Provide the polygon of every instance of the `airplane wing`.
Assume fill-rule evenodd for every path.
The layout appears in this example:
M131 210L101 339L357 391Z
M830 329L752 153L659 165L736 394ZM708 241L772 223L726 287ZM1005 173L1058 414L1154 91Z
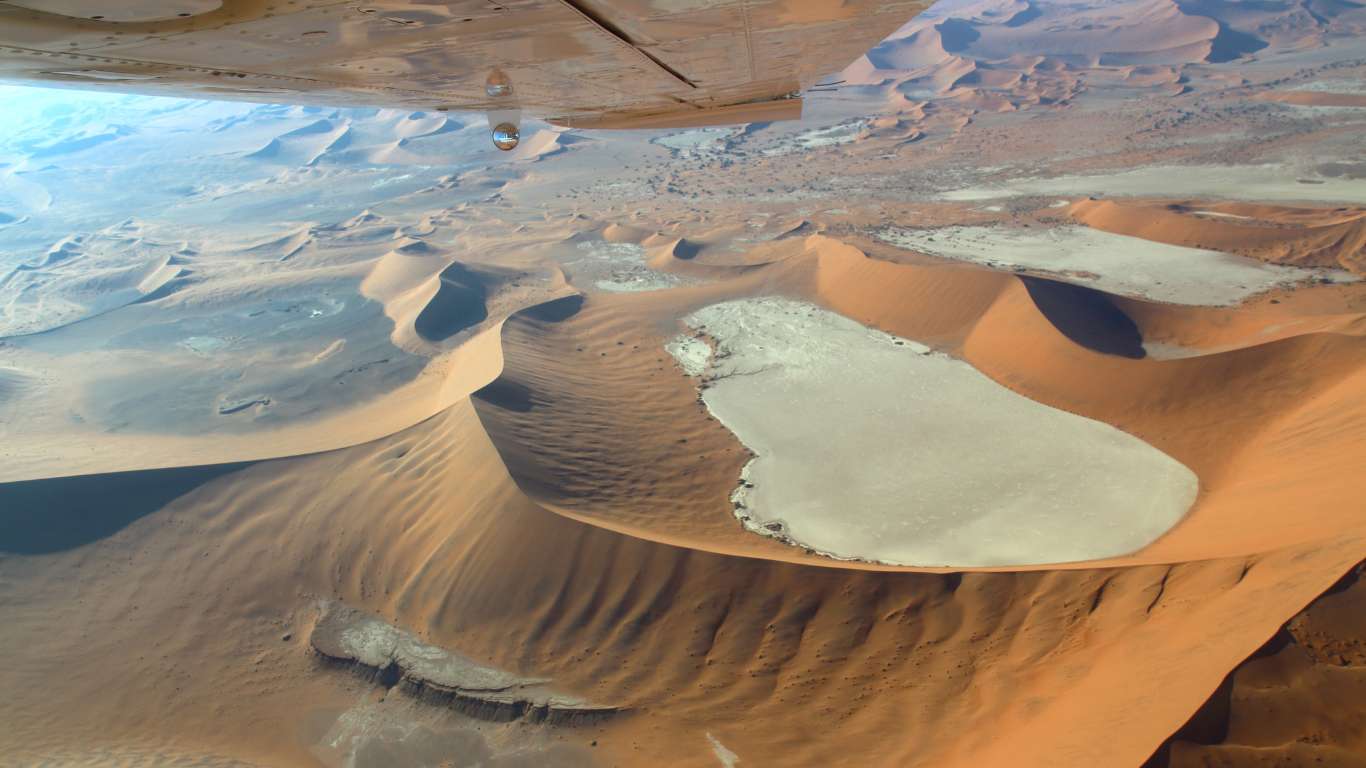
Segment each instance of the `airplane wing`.
M0 81L190 97L341 106L382 106L425 110L519 111L563 125L594 128L669 127L799 117L801 90L823 74L840 69L928 5L928 0L0 0Z

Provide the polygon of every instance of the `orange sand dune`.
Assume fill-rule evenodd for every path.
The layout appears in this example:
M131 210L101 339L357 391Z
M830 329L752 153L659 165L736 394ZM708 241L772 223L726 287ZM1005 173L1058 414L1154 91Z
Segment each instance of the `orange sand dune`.
M44 695L0 702L0 749L21 763L38 754L84 764L113 748L281 765L344 764L348 747L419 722L440 738L461 738L494 756L516 744L536 764L715 765L715 741L744 762L783 765L1139 765L1192 716L1229 671L1360 559L1366 537L1355 503L1363 482L1353 460L1366 450L1366 351L1361 351L1361 291L1349 285L1309 289L1219 312L1114 300L1139 333L1157 327L1192 336L1224 317L1230 350L1165 361L1107 353L1125 328L1096 322L1114 337L1080 332L1104 307L1040 289L1041 280L909 256L894 264L821 234L772 241L739 258L637 230L609 234L650 245L656 269L706 268L705 281L651 293L568 296L517 312L501 326L502 373L490 384L455 370L443 389L450 406L414 427L349 449L240 465L46 479L0 485L0 582L6 585L4 690L44 690ZM726 501L748 452L710 416L662 346L688 310L729 297L770 293L801 297L958 355L1019 393L1129 430L1194 469L1204 493L1184 523L1131 557L1025 573L908 573L826 560L740 529ZM307 647L320 599L341 601L479 662L623 708L617 717L573 728L470 721L322 663ZM1265 341L1260 323L1308 319L1304 331ZM251 709L225 715L225 702L248 700Z
M1275 263L1305 266L1341 267L1361 274L1366 273L1366 210L1355 208L1295 208L1247 203L1202 204L1188 201L1176 202L1086 200L1072 204L1068 210L1072 217L1088 226L1115 233L1135 236L1166 243L1224 251Z
M0 431L38 401L55 427L0 444L0 691L0 762L7 765L530 766L1021 766L1363 765L1362 668L1366 473L1366 284L1316 284L1258 295L1233 308L1161 304L896 249L869 236L877 227L1064 223L1288 264L1366 272L1366 210L1171 200L1088 201L1035 211L1032 197L953 203L949 193L1045 170L1065 175L1172 163L1295 162L1351 155L1349 113L1249 103L1255 83L1294 72L1318 77L1327 52L1308 50L1360 30L1361 7L1339 0L1244 5L1213 0L1140 0L1042 5L1024 0L972 0L915 21L847 69L844 94L808 97L813 113L854 107L829 144L798 153L808 126L753 126L697 153L547 130L529 134L509 162L448 175L416 194L438 206L409 228L367 211L332 230L339 240L388 233L346 259L325 255L323 229L308 225L238 250L338 271L394 325L377 334L428 363L414 381L284 425L237 433L143 434L72 420L54 395L71 384L17 355L0 361ZM832 560L741 528L728 497L750 455L664 349L693 311L721 300L775 294L804 300L959 358L1015 393L1128 431L1199 475L1200 495L1183 521L1147 547L1109 560L947 572ZM442 706L393 684L398 668L348 669L309 641L326 605L341 604L455 656L612 710L611 716L550 725ZM440 116L408 121L393 141L352 153L369 162L421 162L407 139L453 126ZM264 154L309 162L343 151L330 132L324 144L299 135ZM612 294L603 275L626 264L670 287ZM1308 184L1355 179L1362 166L1349 159L1305 169ZM1288 91L1270 98L1308 106L1349 105L1345 96ZM207 288L260 289L255 272ZM341 332L318 347L328 356L356 338ZM174 313L189 293L158 298L156 311ZM1270 59L1284 45L1307 49L1287 65ZM1115 95L1135 88L1160 97L1126 104Z
M0 702L0 748L21 763L36 754L66 756L74 763L107 747L153 743L165 754L212 755L275 765L309 765L319 753L310 749L337 718L418 718L412 703L353 676L321 666L306 648L318 598L340 599L486 664L554 680L574 693L623 704L632 714L582 728L552 731L554 747L611 764L713 766L708 734L745 760L762 764L965 765L1137 765L1196 709L1228 669L1358 560L1360 533L1254 556L1159 567L1024 574L885 574L723 556L645 541L540 510L516 489L467 403L416 427L373 443L314 456L268 461L203 479L170 502L124 497L130 524L83 547L0 559L0 577L6 584L6 689L43 689L44 695ZM487 743L545 744L548 732L511 723L481 726ZM51 501L68 493L72 480L49 480L46 487L6 485L7 510L21 493ZM225 702L246 700L251 708L225 710ZM116 480L95 477L87 493ZM90 698L89 689L126 693Z
M536 501L571 517L650 539L711 551L819 563L821 559L745 532L733 521L728 496L749 454L724 427L711 419L661 346L677 331L676 319L697 307L733 296L776 293L813 300L860 321L959 355L999 382L1038 401L1120 427L1188 465L1200 478L1202 493L1184 522L1144 550L1106 564L1165 563L1214 557L1239 557L1333 536L1360 524L1354 502L1366 482L1352 467L1366 445L1366 370L1360 290L1343 299L1345 288L1330 289L1339 309L1271 340L1261 332L1268 323L1296 321L1295 306L1266 302L1241 308L1238 324L1224 330L1232 350L1172 360L1134 359L1101 351L1106 340L1086 339L1074 330L1098 325L1091 316L1066 316L1067 307L1041 309L1040 299L1017 277L964 265L897 264L876 260L837 240L816 236L767 247L787 252L788 258L734 278L660 295L592 296L553 318L533 310L513 317L504 327L505 371L491 390L476 394L476 407L515 479ZM1167 306L1142 316L1143 302L1125 301L1114 305L1137 316L1139 333L1151 321L1175 335L1224 315ZM1286 517L1281 510L1294 507L1303 514Z

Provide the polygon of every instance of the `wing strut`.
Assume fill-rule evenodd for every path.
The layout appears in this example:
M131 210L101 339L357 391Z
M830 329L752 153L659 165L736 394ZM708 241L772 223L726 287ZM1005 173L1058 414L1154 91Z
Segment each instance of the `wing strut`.
M569 8L579 15L600 31L616 40L621 44L627 47L649 62L653 66L675 80L691 89L696 89L698 86L682 74L634 43L619 29L606 19L600 17L583 6L579 0L557 0L563 5Z

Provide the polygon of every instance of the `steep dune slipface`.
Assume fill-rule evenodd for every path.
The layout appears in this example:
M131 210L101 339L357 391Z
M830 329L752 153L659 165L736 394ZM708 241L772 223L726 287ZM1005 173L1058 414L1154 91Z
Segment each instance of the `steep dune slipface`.
M488 313L485 302L488 290L485 284L486 279L462 264L456 263L444 268L438 278L438 286L435 294L413 320L414 331L423 339L430 342L440 342L487 319Z
M326 159L335 158L337 154L349 147L353 139L353 135L349 120L335 121L320 119L271 139L268 143L245 157L252 160L289 166L312 166Z
M1366 750L1362 689L1366 682L1366 657L1360 639L1366 635L1366 583L1360 580L1364 565L1358 565L1291 619L1251 657L1234 669L1201 708L1145 764L1145 768L1170 768L1216 764L1236 768L1277 764L1302 765L1356 765Z

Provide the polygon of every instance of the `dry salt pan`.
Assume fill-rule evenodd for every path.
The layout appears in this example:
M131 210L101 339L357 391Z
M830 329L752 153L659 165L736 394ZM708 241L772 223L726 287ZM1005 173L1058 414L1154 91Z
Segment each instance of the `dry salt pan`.
M1217 306L1237 304L1250 297L1269 290L1318 279L1348 282L1357 279L1343 270L1317 270L1269 264L1216 251L1178 246L1077 226L1019 229L1003 227L962 226L919 230L888 228L877 233L878 238L894 246L944 258L967 261L1002 269L1057 273L1059 279L1113 293L1176 304Z
M679 276L651 269L646 263L644 249L639 245L632 243L621 243L594 240L581 242L577 246L580 256L565 263L572 273L583 278L599 290L616 293L661 290L674 287L684 282Z
M715 349L686 334L667 346L688 373L708 379L701 396L712 413L755 453L734 495L737 516L748 529L835 557L901 565L974 567L1055 563L1125 555L1147 545L1181 519L1195 499L1198 483L1193 471L1143 441L1106 424L1042 405L999 385L963 362L803 302L768 296L710 305L685 318L714 341Z
M1326 177L1314 172L1276 164L1236 166L1205 165L1197 166L1153 166L1112 173L1062 176L1049 178L1018 178L995 184L951 190L940 194L942 200L973 202L1020 196L1078 196L1087 195L1197 198L1297 202L1338 202L1366 204L1366 185L1355 179Z

